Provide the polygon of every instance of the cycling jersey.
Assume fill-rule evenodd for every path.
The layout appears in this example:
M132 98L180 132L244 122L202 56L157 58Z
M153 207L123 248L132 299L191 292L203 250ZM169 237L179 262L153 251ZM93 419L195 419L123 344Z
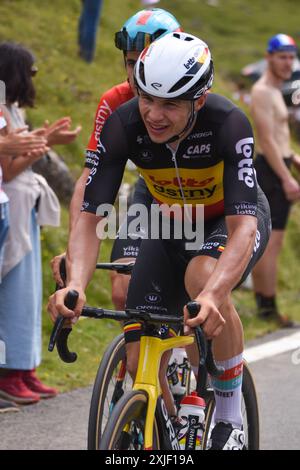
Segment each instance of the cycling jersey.
M176 152L169 145L153 143L149 137L139 111L137 97L118 108L108 119L102 131L94 161L94 165L87 183L82 210L95 213L99 205L105 203L114 203L122 178L127 159L133 160L144 178L147 186L153 197L158 203L177 204L203 204L205 219L210 219L223 215L257 215L257 184L252 161L254 146L253 134L250 123L242 111L226 98L211 93L207 97L206 103L198 113L193 130L179 145Z
M105 123L107 119L119 106L133 98L133 93L128 82L126 81L112 88L102 95L96 112L94 124L94 128L92 133L87 147L86 154L85 167L89 168L93 167L95 155L97 151L97 146L100 134Z

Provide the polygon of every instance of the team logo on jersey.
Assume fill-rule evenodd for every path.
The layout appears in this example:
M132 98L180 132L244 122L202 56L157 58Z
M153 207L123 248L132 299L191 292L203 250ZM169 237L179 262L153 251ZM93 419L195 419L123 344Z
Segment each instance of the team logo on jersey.
M138 135L136 140L137 144L141 145L144 144L148 145L151 144L151 140L148 135L143 135L145 136Z
M152 182L157 184L161 186L166 186L173 185L179 187L180 187L180 184L184 187L205 187L212 182L215 178L213 177L207 178L203 180L198 180L194 178L180 178L180 182L179 184L178 177L174 177L169 179L159 179L155 176L153 175L149 175L149 177Z
M211 131L206 131L197 133L190 134L187 138L187 140L199 139L209 137L213 135L213 132Z
M162 289L156 282L152 281L151 283L153 288L156 292L161 293Z
M148 150L144 150L140 153L140 157L143 162L150 162L153 158L154 157L152 153Z
M197 145L188 147L185 154L183 156L184 159L191 159L203 156L209 157L211 156L210 151L211 153L211 144L209 143L210 144Z
M257 206L256 204L248 203L238 203L240 204L235 204L234 208L235 206L236 215L251 215L256 216L257 210Z
M256 235L254 249L253 249L255 254L256 253L260 246L261 240L261 235L259 230L257 230Z
M156 304L162 301L161 296L155 293L149 293L151 294L147 294L145 298L146 302L147 302L151 303Z
M249 188L253 188L255 183L255 175L253 167L253 157L254 141L253 137L248 137L250 138L245 138L238 141L235 148L238 155L242 155L244 158L239 161L238 166L239 167L238 174L238 179L245 182L245 183Z
M97 151L101 153L106 153L106 149L104 145L102 143L100 139L100 137L97 144Z

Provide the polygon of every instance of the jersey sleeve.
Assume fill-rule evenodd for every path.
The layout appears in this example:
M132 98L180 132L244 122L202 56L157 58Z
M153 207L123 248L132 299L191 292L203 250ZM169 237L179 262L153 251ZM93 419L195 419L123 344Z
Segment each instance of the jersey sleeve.
M97 146L100 134L106 121L113 112L113 107L110 101L110 95L108 91L101 98L96 111L94 122L94 127L92 132L90 138L86 151L85 158L85 167L91 169L93 168L97 152Z
M224 173L223 178L225 215L257 215L257 183L255 171L253 166L254 140L252 128L248 119L242 111L236 108L229 114L222 127L219 136L220 153L224 158Z
M87 181L82 208L82 211L96 213L97 209L100 204L109 204L113 205L119 189L128 157L128 145L125 130L119 116L116 110L110 117L105 124L101 133L101 138L99 138L93 166Z

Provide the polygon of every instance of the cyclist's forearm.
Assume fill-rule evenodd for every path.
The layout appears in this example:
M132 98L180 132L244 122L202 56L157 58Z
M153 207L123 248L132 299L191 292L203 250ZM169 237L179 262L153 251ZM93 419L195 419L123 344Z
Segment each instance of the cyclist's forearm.
M212 297L218 307L221 306L226 298L237 284L240 280L250 260L253 250L255 240L257 223L256 218L249 216L239 216L251 219L249 223L244 223L238 226L228 230L229 234L225 249L218 261L214 270L201 294L206 294Z
M71 233L68 246L66 259L67 263L67 284L75 288L76 286L85 290L94 273L100 246L100 241L97 237L96 230L99 218L92 214L84 212L79 215L76 225Z
M83 172L77 181L75 185L74 192L71 201L70 205L69 228L69 233L71 233L75 226L78 220L80 213L83 200L86 183L89 175L90 169L88 168L84 168Z

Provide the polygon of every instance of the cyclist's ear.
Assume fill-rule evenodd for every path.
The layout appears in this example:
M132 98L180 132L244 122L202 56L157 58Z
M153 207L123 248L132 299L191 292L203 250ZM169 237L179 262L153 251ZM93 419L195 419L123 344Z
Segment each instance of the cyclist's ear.
M198 112L204 105L206 101L207 92L206 94L205 92L205 94L201 96L196 100L195 101L195 111Z

